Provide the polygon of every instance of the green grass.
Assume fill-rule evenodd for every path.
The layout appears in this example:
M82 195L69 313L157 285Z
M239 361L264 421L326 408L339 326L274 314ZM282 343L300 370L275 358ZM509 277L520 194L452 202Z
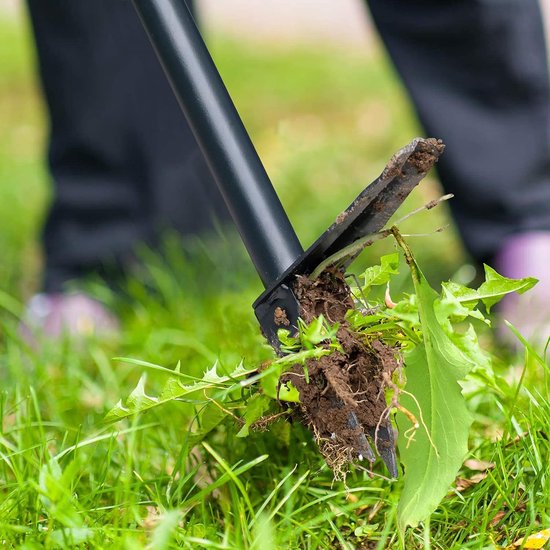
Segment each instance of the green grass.
M231 371L242 360L251 368L271 356L260 335L250 305L262 289L240 244L232 235L216 243L196 242L183 246L175 236L168 239L163 259L156 252L142 251L144 269L127 281L124 297L114 296L102 283L94 283L93 291L108 301L122 318L122 333L117 341L43 343L36 352L17 337L19 305L36 288L40 262L37 237L49 191L41 159L44 136L44 119L31 71L28 37L21 24L0 20L0 211L3 223L0 233L0 421L0 539L8 547L39 548L76 547L117 548L423 548L428 540L433 549L506 547L520 537L549 526L549 452L550 414L548 365L533 352L498 360L499 391L475 389L467 397L475 422L471 438L472 457L495 463L483 480L462 492L452 490L426 526L398 535L394 518L401 483L386 480L379 466L373 479L359 469L347 478L348 490L333 479L308 433L296 424L276 423L268 433L255 432L247 440L234 437L238 427L227 421L191 451L186 438L197 408L194 403L176 403L114 426L104 425L103 415L134 388L143 369L112 357L131 357L173 368L179 360L185 373L199 375L217 360L219 373ZM216 38L211 43L215 58L304 245L309 244L380 170L393 151L419 133L401 90L387 64L378 54L366 56L319 49L265 50ZM459 273L465 258L453 229L412 243L419 262L435 283ZM444 209L415 217L410 232L428 232L448 222ZM403 208L410 209L440 194L433 179L421 187ZM392 247L380 241L358 263L359 269ZM148 369L148 384L154 394L166 378ZM468 478L474 473L465 467L460 476Z

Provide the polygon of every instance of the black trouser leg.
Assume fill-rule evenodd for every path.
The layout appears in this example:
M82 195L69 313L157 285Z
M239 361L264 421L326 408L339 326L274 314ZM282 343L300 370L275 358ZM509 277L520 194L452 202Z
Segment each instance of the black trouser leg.
M51 124L49 151L49 165L54 184L54 195L44 232L46 262L44 287L46 291L59 291L64 282L99 269L106 263L124 264L137 240L150 241L159 229L170 225L183 233L198 233L211 227L211 215L213 211L225 218L225 208L200 152L174 97L150 44L129 0L28 0L35 34L42 81Z
M456 194L450 206L466 245L476 260L489 260L499 249L507 235L536 230L550 230L550 95L547 57L539 4L534 0L368 0L372 15L391 56L413 99L427 135L442 138L448 147L438 165L442 183L446 191Z

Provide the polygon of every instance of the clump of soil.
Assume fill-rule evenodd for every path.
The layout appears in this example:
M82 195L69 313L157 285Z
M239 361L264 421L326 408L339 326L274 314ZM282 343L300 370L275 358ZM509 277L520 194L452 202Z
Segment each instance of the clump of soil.
M340 323L337 337L342 349L319 359L311 359L306 362L309 384L306 378L304 366L299 363L281 377L280 384L290 383L299 391L300 401L296 408L301 421L311 429L328 464L334 471L336 476L344 475L346 465L354 460L364 458L372 462L375 458L371 450L376 447L373 439L387 412L387 408L384 390L387 382L398 365L396 351L378 339L367 341L365 337L354 332L345 318L346 312L354 307L350 289L341 271L329 267L314 282L306 277L298 277L294 290L301 305L300 317L307 323L322 314L331 324ZM371 440L372 448L368 444L366 435Z

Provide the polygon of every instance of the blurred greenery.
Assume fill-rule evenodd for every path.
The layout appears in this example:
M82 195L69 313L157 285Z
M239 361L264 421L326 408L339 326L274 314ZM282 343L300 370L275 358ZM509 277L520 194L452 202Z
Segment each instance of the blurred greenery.
M32 52L28 26L25 20L0 19L0 213L1 224L0 239L0 288L20 296L36 285L39 256L37 237L43 214L48 190L42 156L44 147L45 121L41 107L31 58Z

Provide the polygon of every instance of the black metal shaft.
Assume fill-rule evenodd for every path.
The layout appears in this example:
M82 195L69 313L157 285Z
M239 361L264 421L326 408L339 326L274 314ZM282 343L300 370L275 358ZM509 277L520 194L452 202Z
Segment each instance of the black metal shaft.
M183 0L133 0L135 6L171 83L178 100L208 163L250 256L264 285L269 287L303 252L300 243L239 116L190 13Z

